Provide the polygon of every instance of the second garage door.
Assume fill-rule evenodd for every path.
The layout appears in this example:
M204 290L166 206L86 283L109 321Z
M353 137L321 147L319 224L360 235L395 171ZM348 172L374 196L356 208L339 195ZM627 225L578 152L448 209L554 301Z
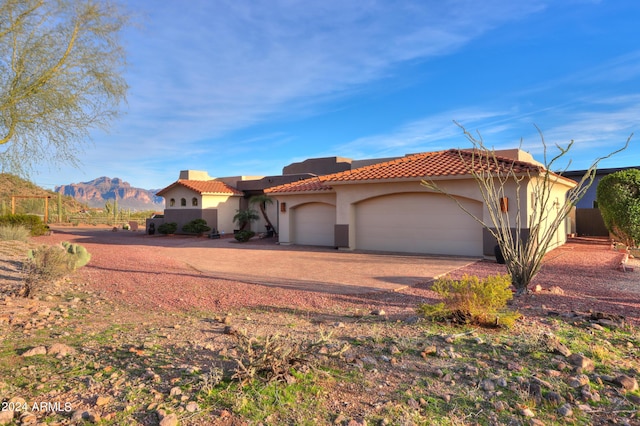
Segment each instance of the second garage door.
M306 245L329 246L334 246L334 232L336 220L336 215L335 206L323 203L308 203L294 208L293 229L293 240L295 244Z
M459 208L455 202L444 195L429 193L408 193L390 195L366 200L356 205L356 248L366 250L473 256L482 256L482 227L472 218ZM464 206L478 217L482 217L482 203L470 200L461 200Z

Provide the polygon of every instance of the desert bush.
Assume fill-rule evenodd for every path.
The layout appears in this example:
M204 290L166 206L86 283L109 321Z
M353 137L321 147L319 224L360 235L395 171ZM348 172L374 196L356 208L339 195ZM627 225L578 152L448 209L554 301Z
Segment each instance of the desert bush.
M27 260L23 265L23 271L25 275L24 283L21 295L25 297L33 297L48 283L54 282L63 277L69 272L69 265L66 251L61 245L51 246L44 245L29 251Z
M74 270L87 264L90 258L88 251L81 245L64 242L59 245L49 246L43 245L38 248L30 250L27 255L27 259L23 265L23 272L25 276L24 284L20 294L25 297L34 297L36 293L42 291L48 283L52 283L62 278Z
M157 229L159 233L164 234L174 234L176 231L178 226L177 223L173 222L167 222L169 223L164 223L160 225L159 225Z
M282 381L286 382L292 378L292 370L299 371L310 368L313 364L313 354L317 351L317 347L326 342L329 336L322 335L315 341L298 339L285 335L268 335L262 338L249 337L245 331L240 331L234 335L236 339L236 351L238 355L234 359L236 365L232 378L244 384L257 379L267 382Z
M0 225L7 225L22 226L30 231L31 236L40 236L45 234L49 229L47 225L43 222L39 216L26 214L8 214L0 217Z
M496 275L481 279L476 276L470 276L465 274L461 280L453 280L449 276L438 279L432 286L432 290L442 297L445 301L435 304L423 304L417 307L417 312L425 317L437 320L446 320L461 323L472 323L487 326L510 326L521 316L516 312L511 311L506 308L507 302L514 296L511 287L511 279L509 275Z
M0 225L0 240L5 241L19 241L26 242L30 236L30 230L21 225Z
M202 234L211 230L211 228L207 224L206 220L202 219L195 219L190 222L186 224L181 229L185 232L198 234Z
M250 239L255 236L255 232L247 230L242 230L235 233L234 236L235 239L240 242L246 242Z

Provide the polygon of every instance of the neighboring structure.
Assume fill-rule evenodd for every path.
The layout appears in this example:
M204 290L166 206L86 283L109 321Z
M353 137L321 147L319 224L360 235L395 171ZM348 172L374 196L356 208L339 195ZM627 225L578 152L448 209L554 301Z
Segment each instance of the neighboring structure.
M600 181L605 176L620 171L631 169L640 169L640 165L635 167L609 168L597 169L594 181L581 200L576 205L574 224L574 230L577 235L582 236L609 236L609 233L604 223L599 209L597 205L596 196L597 187ZM564 171L562 175L579 182L588 170L575 170L573 171Z
M419 184L423 178L436 179L441 187L454 196L469 211L488 222L486 209L474 179L468 174L468 166L460 156L472 156L469 151L450 150L409 155L394 160L265 189L265 193L277 199L280 205L279 227L279 240L281 244L303 244L329 246L348 249L472 256L494 255L495 240L486 230L448 197L428 190ZM542 165L525 152L518 150L496 151L500 167L514 167L523 175L530 173L535 177L542 169ZM558 200L564 199L567 191L576 185L574 181L559 176L553 196ZM528 182L522 185L528 192L519 196L524 204L522 214L526 215L534 201L531 186ZM553 248L566 242L567 228L564 224L558 231ZM515 184L505 189L514 206L516 198ZM516 209L512 208L505 213L511 215L514 224ZM528 229L523 229L524 238Z

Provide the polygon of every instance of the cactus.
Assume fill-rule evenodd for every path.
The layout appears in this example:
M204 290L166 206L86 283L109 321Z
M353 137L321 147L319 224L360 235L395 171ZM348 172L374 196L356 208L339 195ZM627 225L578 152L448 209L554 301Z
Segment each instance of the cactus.
M66 242L61 242L62 246L66 249L68 256L70 269L75 270L81 267L86 265L90 260L91 256L84 246L77 244Z

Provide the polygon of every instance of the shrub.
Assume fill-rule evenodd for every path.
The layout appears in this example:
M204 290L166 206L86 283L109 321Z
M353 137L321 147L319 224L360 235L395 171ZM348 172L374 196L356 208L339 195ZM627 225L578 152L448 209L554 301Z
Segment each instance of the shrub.
M27 257L27 261L23 264L23 271L25 274L25 280L21 295L25 297L32 297L49 283L55 282L76 269L85 265L89 262L90 255L86 249L81 245L64 242L60 245L50 246L43 245L36 249L29 250Z
M26 214L7 214L9 215L0 216L0 225L7 225L22 226L26 228L30 231L31 236L40 236L45 234L49 229L47 225L41 220L39 216Z
M186 224L181 228L185 232L198 234L202 234L211 230L210 226L207 226L207 222L203 219L195 219L190 222Z
M266 382L281 382L290 379L293 371L302 371L313 366L315 360L313 355L317 352L318 346L326 343L329 337L321 333L317 340L298 339L291 336L275 334L262 337L248 336L246 330L241 330L235 333L237 356L232 358L236 363L232 379L239 381L243 385L256 379Z
M48 246L44 245L36 249L29 250L27 260L23 265L23 270L25 274L24 286L21 295L25 297L32 297L47 283L54 282L66 275L69 271L69 267L67 255L65 249L61 246Z
M28 241L30 234L30 230L21 225L0 225L0 240L5 241L20 241L24 242Z
M235 239L240 242L246 242L254 236L255 236L255 232L247 230L242 230L235 233L234 236Z
M597 203L608 231L628 246L635 246L640 244L640 170L634 169L629 169L610 174L602 178L598 184L596 195Z
M170 223L164 223L160 225L159 225L157 229L159 233L164 234L174 234L176 231L178 226L177 223L173 222L168 222Z
M481 279L475 276L464 275L461 280L454 280L447 276L439 279L432 285L432 289L445 300L435 305L423 304L417 308L417 312L425 317L437 320L447 320L459 323L472 323L487 326L511 326L521 315L505 308L506 304L513 296L511 289L511 279L509 275L496 275Z

